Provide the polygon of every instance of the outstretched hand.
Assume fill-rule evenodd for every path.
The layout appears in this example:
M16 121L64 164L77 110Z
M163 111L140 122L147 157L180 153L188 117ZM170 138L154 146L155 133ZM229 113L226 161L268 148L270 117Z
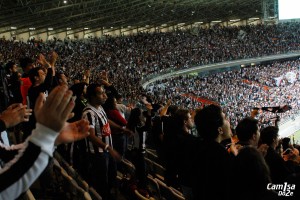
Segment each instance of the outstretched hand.
M58 54L54 51L52 52L51 53L49 63L51 66L54 66L58 58Z
M29 117L32 113L32 109L26 109L27 106L20 103L16 103L11 105L5 110L1 113L0 118L0 119L4 121L6 128L9 128L14 126L22 122L30 120L29 119Z
M39 54L38 59L37 57L37 62L44 67L49 67L50 66L49 62L48 62L43 54Z
M69 143L75 141L80 140L88 136L89 134L89 122L86 120L83 119L72 123L70 123L66 122L60 133L57 138L55 142L56 146L57 145L64 143Z

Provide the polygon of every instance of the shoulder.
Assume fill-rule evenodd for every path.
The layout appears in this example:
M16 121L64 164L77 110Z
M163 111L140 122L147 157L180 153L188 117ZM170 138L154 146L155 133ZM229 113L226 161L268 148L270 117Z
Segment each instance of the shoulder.
M83 111L83 115L92 114L93 116L94 112L90 106L86 106L85 108L84 106L82 113Z
M118 104L116 105L118 109L120 108L124 108L122 109L126 108L126 105L122 104Z

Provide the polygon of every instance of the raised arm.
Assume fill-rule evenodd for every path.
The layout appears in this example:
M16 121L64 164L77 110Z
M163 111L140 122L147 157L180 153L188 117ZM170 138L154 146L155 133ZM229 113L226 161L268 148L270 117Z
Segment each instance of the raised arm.
M64 126L66 121L74 106L74 102L71 100L72 92L68 90L67 86L58 86L50 93L46 101L44 101L44 94L40 94L36 102L35 109L35 113L37 121L36 129L35 129L30 137L23 143L19 145L10 147L0 147L1 151L3 154L18 150L18 154L10 161L4 165L4 166L0 171L0 199L15 199L23 192L27 190L31 185L39 176L46 167L48 163L49 157L51 157L54 149L54 144ZM69 142L87 136L87 131L81 137L68 137L61 140L61 142ZM87 129L87 125L83 125L83 131ZM74 133L68 132L69 135ZM67 134L65 132L61 134ZM69 139L73 138L73 140Z

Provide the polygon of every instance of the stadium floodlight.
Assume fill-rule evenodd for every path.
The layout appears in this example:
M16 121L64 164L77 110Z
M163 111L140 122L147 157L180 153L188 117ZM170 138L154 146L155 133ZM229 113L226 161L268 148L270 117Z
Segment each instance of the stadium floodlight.
M66 28L67 30L71 30L71 28Z
M16 27L11 27L12 30L16 30L18 28Z
M239 19L233 19L228 21L232 22L236 22L241 20Z
M85 26L84 30L88 30L90 28L86 27Z
M218 23L223 22L219 20L215 20L210 22L214 23Z
M54 29L52 28L48 28L48 31L52 31Z
M34 27L30 27L29 30L35 30L35 28Z
M249 18L249 20L259 20L261 18L257 18L256 17L252 18Z

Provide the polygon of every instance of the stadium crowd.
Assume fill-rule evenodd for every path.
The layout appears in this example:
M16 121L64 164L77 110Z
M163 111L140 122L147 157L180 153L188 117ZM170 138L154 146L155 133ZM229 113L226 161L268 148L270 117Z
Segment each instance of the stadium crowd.
M111 80L122 93L125 93L132 98L136 98L138 94L140 81L150 75L154 75L169 70L173 70L185 68L197 65L202 65L233 60L285 53L299 50L299 23L288 23L269 26L260 25L256 26L222 27L215 26L210 29L200 29L193 31L181 31L162 33L139 33L138 35L114 38L109 36L103 40L97 38L86 41L48 41L44 43L31 41L27 42L17 42L1 40L0 47L3 61L12 60L16 62L21 57L27 56L36 58L39 53L47 54L49 51L54 50L60 55L60 60L57 61L57 67L62 70L71 80L80 78L86 69L90 69L92 75L91 80L97 80L99 71L105 69L110 72L110 76Z
M236 127L237 123L243 118L251 115L252 110L255 108L281 106L286 105L290 105L292 109L283 113L261 112L258 117L262 124L272 124L273 119L278 115L283 121L296 116L299 112L299 106L300 100L296 94L299 92L299 73L300 60L293 60L295 61L276 62L266 66L251 66L232 71L220 72L215 74L202 76L196 76L186 75L155 82L149 85L149 93L154 93L156 98L165 100L172 99L174 104L181 105L192 110L199 108L203 105L198 99L192 97L201 97L224 106L224 111L230 118L232 126ZM290 80L285 76L291 72L294 74L294 79ZM276 84L276 77L282 77L278 86ZM182 94L191 94L187 96Z

